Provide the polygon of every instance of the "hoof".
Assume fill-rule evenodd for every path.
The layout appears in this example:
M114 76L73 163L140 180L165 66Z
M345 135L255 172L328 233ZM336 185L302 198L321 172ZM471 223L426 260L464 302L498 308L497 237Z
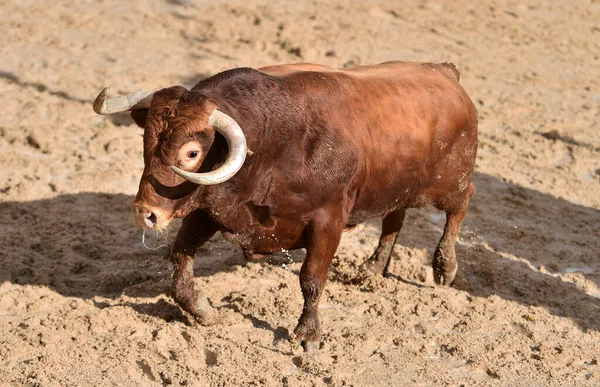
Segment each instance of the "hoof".
M320 326L317 315L311 315L314 317L311 318L304 314L300 317L300 321L290 338L292 343L297 345L299 342L306 352L320 349L320 340L321 336L319 326Z
M368 273L371 273L377 275L384 275L386 267L385 263L383 263L380 261L372 259L370 259L363 263L360 267L361 271Z
M451 269L442 269L434 267L433 272L435 283L442 286L451 286L454 280L457 271L458 265L455 264Z
M304 340L301 344L305 352L309 352L319 350L320 348L320 342L318 341L313 341Z
M196 297L184 298L178 297L177 294L172 294L172 296L175 301L182 309L184 311L190 314L198 321L203 325L210 325L215 313L214 312L209 300L205 293L198 291Z
M202 292L198 293L198 298L194 306L194 311L192 314L197 317L203 319L208 319L213 313L213 309L209 302L208 298L206 294Z
M384 275L388 268L391 258L393 248L394 244L383 244L385 245L380 245L369 259L360 266L363 271L367 271L377 275Z
M302 337L298 337L296 333L292 333L290 336L290 342L292 346L297 348L299 344L302 348L303 348L304 352L308 352L315 351L320 349L320 342L319 340L315 340L303 339Z

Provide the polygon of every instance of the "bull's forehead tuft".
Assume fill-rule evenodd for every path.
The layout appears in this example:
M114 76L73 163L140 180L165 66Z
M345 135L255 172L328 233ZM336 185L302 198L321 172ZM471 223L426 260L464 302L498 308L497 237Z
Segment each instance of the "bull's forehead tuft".
M184 132L191 136L194 132L201 131L208 123L209 114L206 97L198 92L190 91L180 86L176 86L158 91L153 99L149 114L150 122L157 135L169 136L173 133L180 132Z

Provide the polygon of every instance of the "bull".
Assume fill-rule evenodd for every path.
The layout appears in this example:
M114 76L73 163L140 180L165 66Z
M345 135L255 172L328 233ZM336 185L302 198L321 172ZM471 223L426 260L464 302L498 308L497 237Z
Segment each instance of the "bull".
M382 64L342 70L313 64L301 64L231 69L203 80L190 89L175 85L155 92L143 91L108 99L106 87L92 104L98 115L129 111L133 119L144 131L144 169L133 206L137 224L146 229L162 230L175 218L184 218L169 255L174 267L171 295L184 310L201 319L206 318L211 308L204 293L194 287L193 263L198 248L218 231L228 240L240 246L246 259L256 260L277 251L306 248L306 255L299 276L304 306L293 335L307 349L318 347L321 333L318 306L330 264L338 246L343 230L375 217L383 217L382 231L378 246L364 267L380 274L386 270L407 209L432 205L446 213L446 225L433 257L433 272L436 283L450 286L456 273L455 241L474 190L472 180L477 148L477 110L459 82L459 74L454 65L446 63L387 62Z

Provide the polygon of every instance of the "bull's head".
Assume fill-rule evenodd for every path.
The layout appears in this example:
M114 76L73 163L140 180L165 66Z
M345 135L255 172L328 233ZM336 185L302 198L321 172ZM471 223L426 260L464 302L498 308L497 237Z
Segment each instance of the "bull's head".
M151 229L164 229L174 217L182 217L191 211L189 200L184 199L194 191L196 186L188 182L203 185L219 184L229 179L237 173L244 163L247 151L246 139L239 125L230 117L217 109L216 105L200 93L187 90L179 85L156 92L142 91L106 100L107 87L98 95L93 104L94 111L99 114L107 115L130 110L135 122L144 129L144 157L145 165L138 192L133 205L137 225ZM215 139L216 130L227 140L228 154L222 165L213 171L199 172Z

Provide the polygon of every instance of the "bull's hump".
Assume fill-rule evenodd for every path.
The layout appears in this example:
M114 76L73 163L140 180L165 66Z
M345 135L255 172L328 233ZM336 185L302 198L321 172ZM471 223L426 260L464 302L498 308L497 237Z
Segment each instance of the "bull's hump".
M449 62L445 62L440 65L440 66L445 73L449 76L454 79L458 82L460 79L460 74L458 70L454 64Z

